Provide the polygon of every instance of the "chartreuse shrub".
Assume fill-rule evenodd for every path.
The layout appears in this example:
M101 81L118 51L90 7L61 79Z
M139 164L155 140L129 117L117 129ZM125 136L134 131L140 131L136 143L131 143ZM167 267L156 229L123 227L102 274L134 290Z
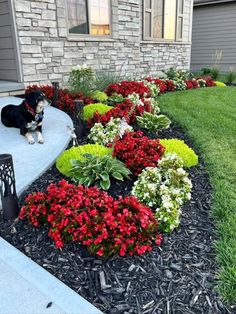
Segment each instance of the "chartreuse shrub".
M181 158L174 154L168 154L158 161L158 167L149 167L143 170L136 181L132 190L132 194L141 202L155 209L156 213L155 214L162 232L170 232L179 225L181 212L181 207L185 202L191 198L190 190L191 192L192 185L187 173L183 168L183 164Z
M172 153L174 153L180 157L183 161L183 166L185 167L189 167L196 166L198 163L198 157L194 151L183 141L178 139L161 139L160 142L165 148L165 154Z
M70 172L73 179L77 184L83 184L87 186L96 185L104 190L109 190L111 183L110 178L113 177L113 178L121 181L125 178L129 178L130 171L126 167L124 163L108 155L102 156L93 156L89 154L85 154L86 159L82 160L72 160L73 166Z
M89 154L93 156L100 156L111 155L112 153L112 149L103 146L98 144L85 144L87 145L82 145L77 147L73 147L69 149L64 151L57 159L56 162L56 166L59 171L63 174L67 176L71 177L72 175L70 171L73 167L72 160L82 160L86 159L86 154Z
M142 116L138 116L137 119L137 121L140 127L144 128L151 132L157 132L163 129L165 129L169 128L171 122L169 118L167 116L163 115L159 115L153 114L149 112L144 112Z
M158 228L158 224L150 208L138 202L136 198L132 196L126 197L121 197L117 200L95 187L76 186L63 180L56 184L50 184L45 192L33 193L26 198L26 203L21 209L19 218L27 220L31 224L36 227L45 226L48 230L48 234L54 242L57 248L62 248L68 243L78 243L86 247L91 254L106 257L118 254L122 256L126 255L143 254L152 250L153 244L160 245L161 239Z
M226 87L226 84L220 81L215 81L216 86L221 87Z
M94 90L96 91L93 91L91 96L93 100L98 101L100 103L106 103L106 102L108 98L107 94L104 92L98 90Z
M106 113L112 109L114 107L106 105L102 103L97 103L95 104L90 104L85 106L83 110L83 118L86 122L87 121L93 117L96 112L101 115L105 114Z
M112 117L108 123L107 123L104 127L102 123L95 123L95 125L90 129L90 133L88 137L92 142L107 146L106 145L113 143L114 139L118 136L118 139L125 132L129 132L133 131L133 129L130 125L129 126L125 120L118 118L114 118Z

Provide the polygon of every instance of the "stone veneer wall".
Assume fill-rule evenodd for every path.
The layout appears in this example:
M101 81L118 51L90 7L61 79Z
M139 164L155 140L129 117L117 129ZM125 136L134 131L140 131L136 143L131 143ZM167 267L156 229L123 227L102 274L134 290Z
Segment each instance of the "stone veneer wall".
M128 76L141 76L147 74L155 74L158 70L174 66L185 69L189 69L190 61L192 12L193 0L185 0L184 13L183 43L161 43L145 41L142 40L142 0L130 0L126 1L118 0L111 0L112 6L112 38L100 39L90 37L82 38L78 36L73 37L67 33L67 24L65 4L65 0L40 0L36 1L24 0L13 0L14 2L16 23L22 64L23 80L26 84L38 83L45 84L56 80L66 84L68 78L68 74L72 66L85 63L97 70L113 71L119 74L124 74Z

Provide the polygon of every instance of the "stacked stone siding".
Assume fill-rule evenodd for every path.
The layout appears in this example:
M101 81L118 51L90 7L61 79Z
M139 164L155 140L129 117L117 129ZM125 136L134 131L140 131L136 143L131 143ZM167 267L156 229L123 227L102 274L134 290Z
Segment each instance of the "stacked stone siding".
M24 0L14 0L17 32L20 48L23 76L23 81L27 84L38 83L45 84L55 80L60 82L66 84L71 67L76 65L85 63L97 70L112 71L118 74L130 76L141 76L144 74L155 74L158 70L174 66L185 69L189 69L191 41L191 19L193 0L185 0L184 13L184 18L183 41L178 43L151 42L143 40L142 34L143 20L143 15L142 0L130 0L126 1L118 0L111 0L112 20L112 35L108 38L95 38L91 36L84 37L69 35L67 29L67 19L65 5L66 0L40 0L36 1Z

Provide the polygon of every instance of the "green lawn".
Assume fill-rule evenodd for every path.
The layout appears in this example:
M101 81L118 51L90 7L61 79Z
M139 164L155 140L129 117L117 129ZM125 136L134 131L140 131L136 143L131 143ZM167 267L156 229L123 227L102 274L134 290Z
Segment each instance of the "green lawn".
M236 88L230 87L220 88L203 88L195 90L165 94L159 98L160 107L163 113L167 113L172 120L178 123L192 140L196 147L200 150L205 161L211 178L211 182L214 188L212 214L214 218L217 231L217 240L216 244L217 256L216 256L219 268L217 284L217 288L226 304L232 304L236 302Z

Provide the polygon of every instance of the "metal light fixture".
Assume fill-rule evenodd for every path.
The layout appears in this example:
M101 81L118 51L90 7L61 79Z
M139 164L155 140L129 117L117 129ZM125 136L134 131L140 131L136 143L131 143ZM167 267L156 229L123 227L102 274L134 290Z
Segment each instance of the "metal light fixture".
M53 91L53 97L51 105L54 107L57 107L58 96L59 92L59 82L52 82L53 89L54 93Z
M19 213L18 196L17 198L15 183L15 176L14 172L12 155L8 154L0 154L0 192L3 211L3 217L5 220L9 220L17 218Z
M75 110L74 110L72 118L74 126L74 131L78 139L82 138L84 129L84 125L82 117L83 108L84 104L84 102L85 101L77 99L79 100L75 100Z

